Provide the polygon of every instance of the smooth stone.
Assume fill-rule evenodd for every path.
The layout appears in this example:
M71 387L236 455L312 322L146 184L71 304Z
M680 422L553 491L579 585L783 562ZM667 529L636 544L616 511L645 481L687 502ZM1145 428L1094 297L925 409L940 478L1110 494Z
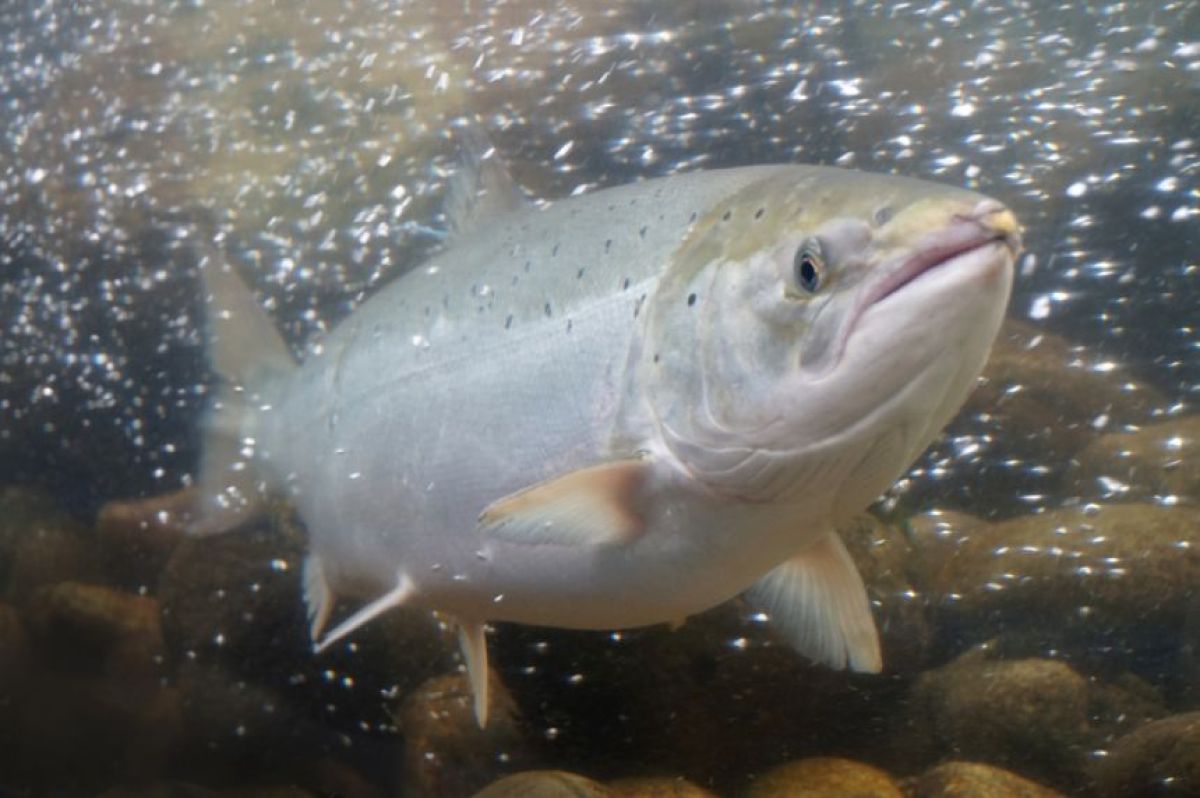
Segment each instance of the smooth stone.
M0 706L6 705L13 691L18 690L30 664L31 651L28 634L17 610L8 604L0 603Z
M1054 645L1078 638L1080 651L1094 650L1096 638L1119 637L1123 648L1179 646L1188 620L1194 615L1194 586L1200 583L1200 508L1133 503L1064 508L993 523L960 513L939 512L917 516L909 523L913 554L910 569L915 585L936 605L936 625L942 635L956 627L977 641L1025 627L1050 637Z
M34 596L26 615L29 628L41 648L54 653L59 661L85 661L102 664L101 670L127 682L136 676L153 678L160 671L164 647L158 601L154 598L132 594L102 585L64 582L40 589Z
M1154 721L1117 740L1096 764L1093 772L1098 795L1108 798L1141 795L1200 796L1200 712L1189 712Z
M717 798L716 794L680 777L676 778L663 776L644 776L617 779L608 783L610 793L613 798Z
M5 587L0 596L21 609L41 587L71 580L95 581L98 571L93 541L86 533L86 528L75 519L58 508L50 498L36 491L18 487L0 488L0 581Z
M998 446L1010 453L1022 454L1046 463L1062 462L1093 439L1100 419L1112 425L1144 422L1154 409L1168 404L1154 388L1140 383L1124 372L1092 369L1089 364L1098 359L1085 348L1031 323L1009 318L1003 325L975 392L968 399L963 413L993 416L1004 435Z
M745 793L745 798L844 798L849 795L858 798L903 798L901 787L889 774L871 765L837 757L812 757L781 765L758 777Z
M528 746L522 734L517 706L501 681L494 672L489 672L489 720L486 728L480 729L474 715L472 694L465 674L451 674L432 678L413 691L407 698L397 714L398 726L404 737L404 795L419 796L469 795L502 775L530 764Z
M1065 663L1048 659L990 660L985 649L974 649L946 666L922 674L912 686L907 712L897 720L896 747L906 755L901 758L912 763L932 762L946 755L1013 768L1052 784L1077 784L1084 778L1084 756L1090 740L1088 682Z
M982 763L961 761L951 761L937 766L927 771L914 781L908 792L909 798L1062 798L1063 794L1006 770Z
M197 495L193 488L147 499L110 501L101 507L96 515L95 532L99 553L107 577L126 587L154 586L174 549L182 539Z
M496 781L474 794L474 798L611 798L612 792L602 784L582 776L563 771L553 770L533 770L510 775Z
M1097 437L1078 453L1067 475L1070 488L1085 496L1103 496L1126 500L1147 500L1157 497L1171 501L1200 499L1200 416L1191 416L1146 425L1134 431L1111 432Z

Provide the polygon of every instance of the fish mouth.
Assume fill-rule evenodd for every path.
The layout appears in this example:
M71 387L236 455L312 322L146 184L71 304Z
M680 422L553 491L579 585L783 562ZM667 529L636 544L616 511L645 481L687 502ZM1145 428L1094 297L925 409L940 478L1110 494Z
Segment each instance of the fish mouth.
M889 272L866 293L860 306L861 311L884 300L928 272L950 264L966 254L986 247L999 246L1008 249L1011 257L1015 258L1021 247L1020 229L1015 217L1007 207L995 200L981 200L970 213L956 215L948 226L928 236L914 253Z

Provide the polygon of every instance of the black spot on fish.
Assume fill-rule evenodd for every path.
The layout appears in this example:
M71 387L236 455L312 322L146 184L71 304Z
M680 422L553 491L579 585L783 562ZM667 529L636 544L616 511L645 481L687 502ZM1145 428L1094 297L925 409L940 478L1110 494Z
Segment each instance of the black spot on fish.
M572 331L573 325L573 321L569 319L567 321L566 328L566 332L569 333Z
M553 247L551 253L551 257L556 257L558 253L560 244L556 243Z
M524 266L524 270L527 274L531 271L531 262L530 260L526 260Z
M687 298L687 305L690 307L694 306L697 300L697 295L694 293L690 293Z
M653 361L656 365L660 362L660 355L656 352L653 356Z
M883 206L876 210L874 214L874 222L876 226L883 226L893 218L894 212L892 208L888 206Z
M689 223L694 223L698 217L698 213L695 211L691 211L689 218Z
M577 279L582 279L585 273L585 268L579 268L577 272Z
M427 316L431 315L431 308L428 304L424 308L424 315Z
M644 238L648 229L648 227L646 226L642 226L639 230L639 237Z
M510 329L512 325L513 321L513 315L509 314L506 318L504 327L506 329Z
M512 280L512 285L515 286L518 284L519 280L519 276L517 275L513 275Z
M606 239L604 246L605 254L609 253L612 243L612 239Z
M634 313L634 319L639 318L638 317L647 297L647 294L642 294L639 298L635 304Z
M626 277L623 281L622 286L622 290L627 290L631 283L630 278Z
M722 217L722 221L729 221L732 215L732 210L726 210Z
M754 216L755 219L761 219L765 212L765 208L758 208L755 213Z
M546 317L552 317L552 310L550 302L546 302L544 306L544 312Z

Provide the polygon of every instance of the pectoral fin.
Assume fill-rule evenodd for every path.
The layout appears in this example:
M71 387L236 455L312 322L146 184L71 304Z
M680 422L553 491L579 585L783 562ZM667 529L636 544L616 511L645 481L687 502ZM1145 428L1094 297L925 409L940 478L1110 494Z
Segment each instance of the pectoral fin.
M798 652L816 661L835 668L849 667L860 672L879 672L882 668L879 640L864 586L856 567L837 535L831 532L819 542L772 570L745 593L746 599L769 615L771 623Z
M643 531L644 521L639 508L642 490L649 475L651 464L647 458L636 458L581 469L525 489L498 500L486 508L480 516L480 526L488 534L504 540L535 544L585 545L620 544L630 542Z
M334 605L334 596L326 578L321 560L317 555L311 553L305 558L302 573L303 594L310 624L311 639L315 643L319 640L330 618Z

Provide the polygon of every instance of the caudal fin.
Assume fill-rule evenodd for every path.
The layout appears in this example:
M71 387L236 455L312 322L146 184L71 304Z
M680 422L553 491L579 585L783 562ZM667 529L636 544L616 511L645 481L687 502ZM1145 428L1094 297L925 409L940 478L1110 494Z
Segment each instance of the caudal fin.
M205 297L206 339L209 362L218 379L205 413L197 501L188 531L199 536L230 530L260 512L269 487L267 476L260 470L257 452L262 443L259 434L263 414L270 411L270 402L279 384L297 368L295 360L273 324L242 279L214 247L202 259L200 269Z

